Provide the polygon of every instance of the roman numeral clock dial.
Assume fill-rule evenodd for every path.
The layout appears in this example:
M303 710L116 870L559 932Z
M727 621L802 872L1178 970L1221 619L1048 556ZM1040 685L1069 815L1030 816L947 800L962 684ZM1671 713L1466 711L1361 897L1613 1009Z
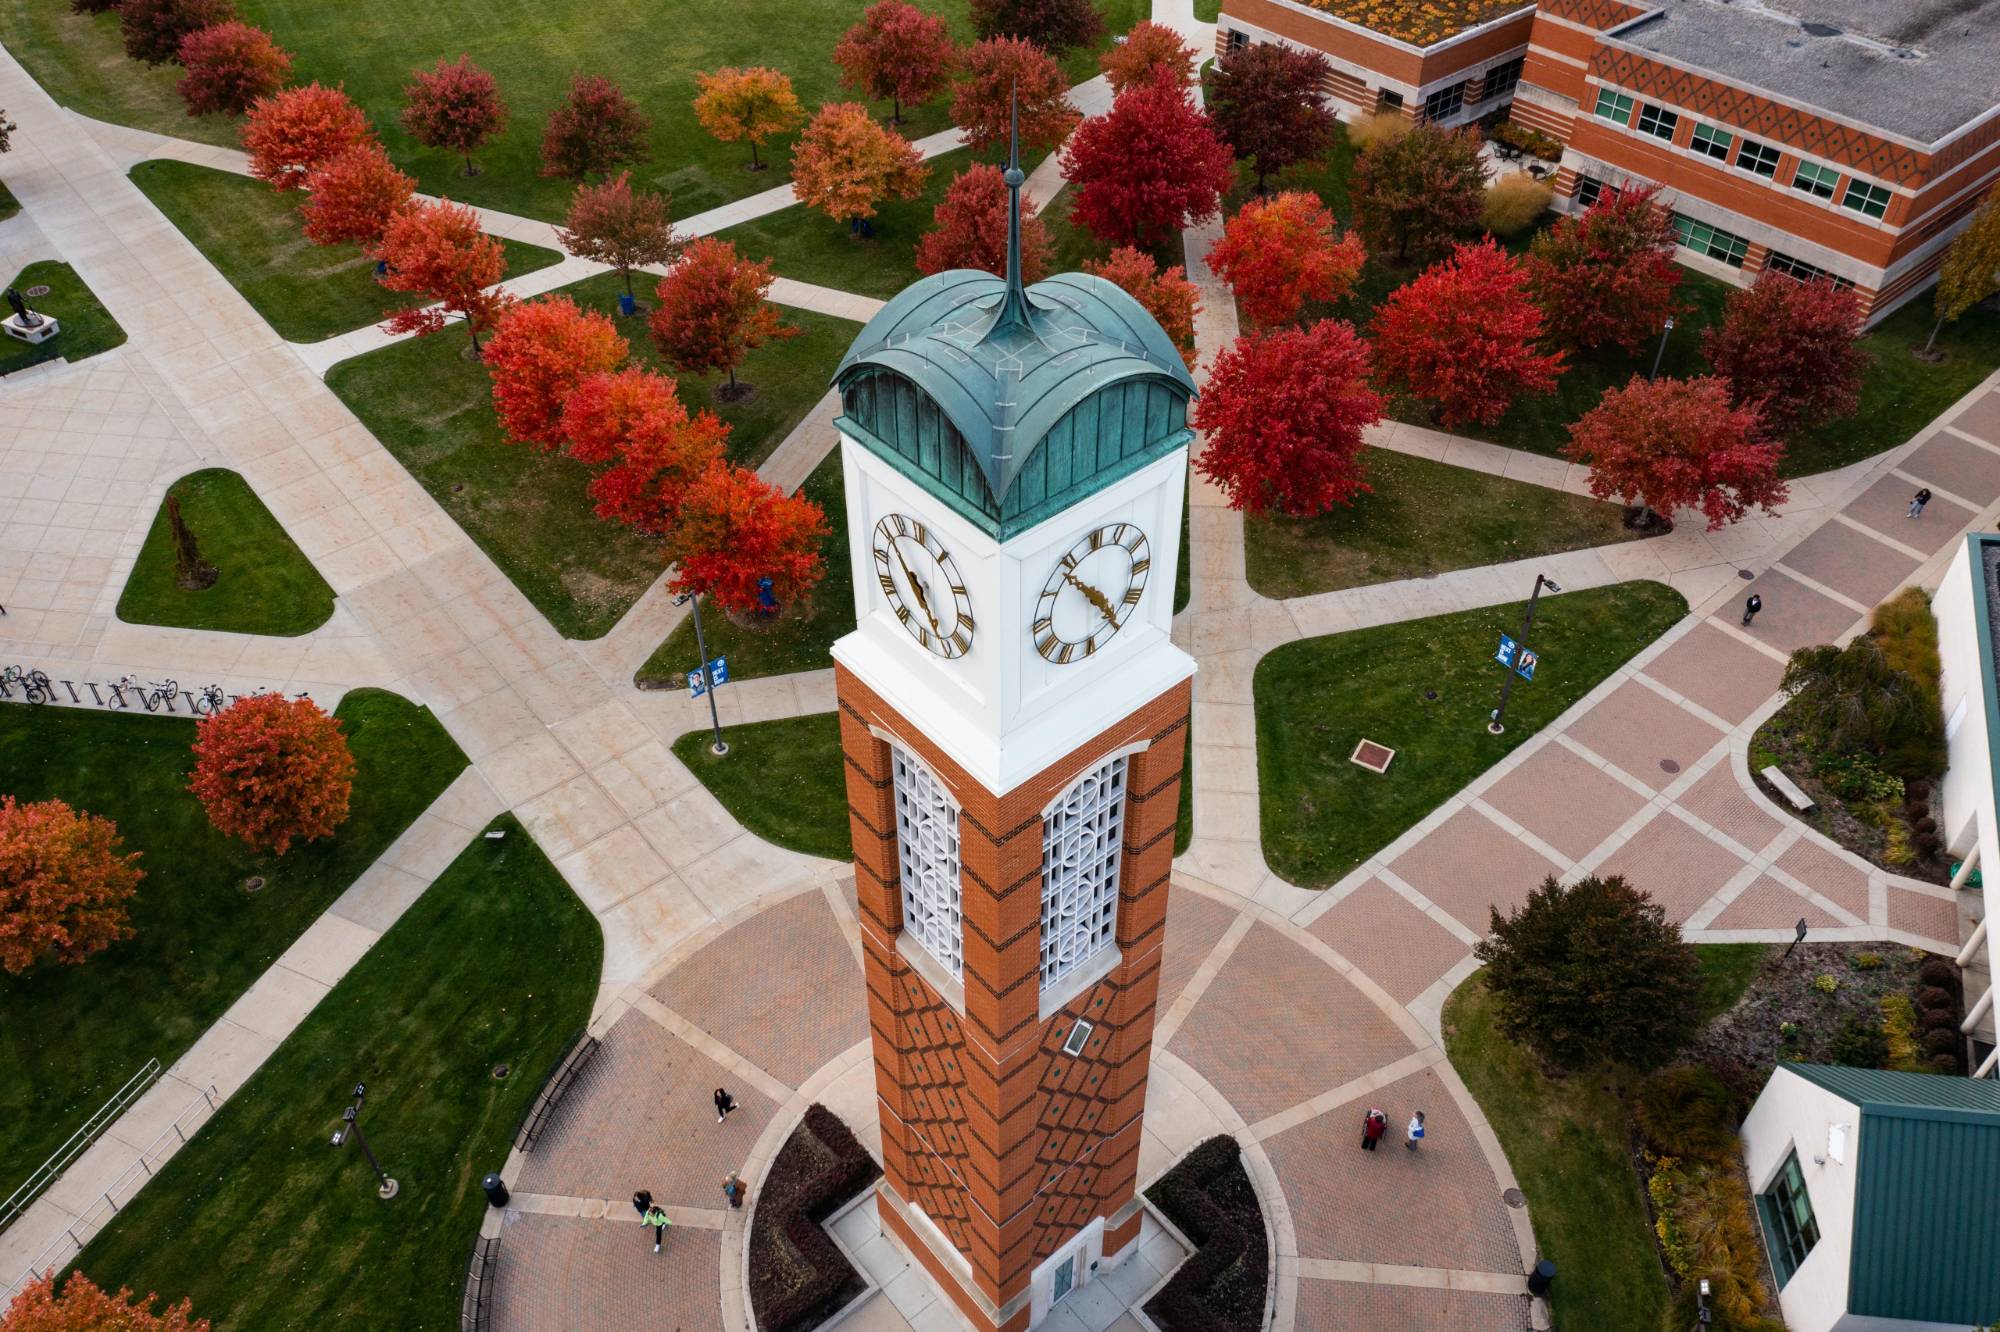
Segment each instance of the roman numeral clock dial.
M1064 664L1086 659L1110 641L1132 616L1143 597L1151 564L1148 539L1139 527L1123 522L1104 525L1085 534L1058 560L1039 597L1031 630L1037 652L1049 661Z
M872 552L876 576L887 604L908 633L923 647L941 658L964 657L972 644L975 626L965 581L952 556L925 523L897 512L881 518L873 531Z

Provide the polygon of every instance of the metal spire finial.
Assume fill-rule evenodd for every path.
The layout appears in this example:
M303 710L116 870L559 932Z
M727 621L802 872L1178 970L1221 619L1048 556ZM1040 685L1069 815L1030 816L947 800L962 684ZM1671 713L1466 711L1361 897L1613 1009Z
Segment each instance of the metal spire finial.
M1018 87L1010 91L1010 147L1008 164L1003 177L1009 191L1006 286L1003 306L992 331L1011 327L1029 330L1029 306L1025 291L1022 268L1021 211L1021 190L1026 178L1020 166L1018 127Z

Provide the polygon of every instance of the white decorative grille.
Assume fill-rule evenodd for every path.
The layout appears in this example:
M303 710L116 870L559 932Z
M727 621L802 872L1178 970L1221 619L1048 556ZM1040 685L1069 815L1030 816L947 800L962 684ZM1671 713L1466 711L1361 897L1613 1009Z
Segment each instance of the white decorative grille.
M931 769L900 746L892 746L893 772L904 927L956 979L962 979L962 892L960 876L959 808Z
M1128 760L1121 755L1080 778L1051 809L1044 822L1040 966L1042 989L1048 990L1112 941L1114 935Z

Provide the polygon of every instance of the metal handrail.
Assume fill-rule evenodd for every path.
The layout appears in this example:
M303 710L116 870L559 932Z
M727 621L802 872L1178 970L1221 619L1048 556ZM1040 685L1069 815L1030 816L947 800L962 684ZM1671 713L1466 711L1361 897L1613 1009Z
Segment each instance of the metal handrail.
M599 1050L600 1040L581 1032L579 1037L538 1095L516 1136L515 1147L523 1153L532 1152L558 1104Z
M0 1230L4 1230L26 1209L41 1192L54 1183L109 1124L120 1115L148 1088L160 1072L161 1066L157 1058L148 1060L124 1085L96 1111L0 1205Z
M497 1235L481 1236L475 1240L469 1264L468 1277L461 1310L461 1332L488 1332L491 1322L490 1288L495 1277L501 1237Z

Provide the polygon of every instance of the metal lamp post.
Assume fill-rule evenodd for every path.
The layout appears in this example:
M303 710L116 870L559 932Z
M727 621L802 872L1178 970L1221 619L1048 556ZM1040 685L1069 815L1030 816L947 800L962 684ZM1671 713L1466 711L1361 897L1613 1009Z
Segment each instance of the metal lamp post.
M1556 582L1539 573L1526 608L1518 642L1523 653L1527 650L1528 638L1539 596L1545 586L1552 593L1560 593L1562 589ZM1504 714L1517 674L1516 670L1509 664L1498 703L1492 712L1487 729L1490 734L1497 735L1504 733Z
M1648 376L1649 380L1656 379L1663 359L1669 336L1675 327L1675 319L1671 316L1667 316L1664 321L1661 340L1650 372Z
M354 1103L343 1112L341 1127L334 1132L331 1142L336 1149L341 1148L350 1134L356 1139L370 1166L379 1179L378 1196L385 1200L395 1197L399 1188L398 1182L386 1174L372 1150L358 1122L358 1115L365 1093L365 1083L356 1083L354 1090Z
M685 593L675 598L675 605L692 603L692 619L701 661L700 670L705 692L710 705L713 736L712 753L718 756L727 755L729 747L722 737L715 693L716 682L710 670L700 612L700 600L696 593Z

